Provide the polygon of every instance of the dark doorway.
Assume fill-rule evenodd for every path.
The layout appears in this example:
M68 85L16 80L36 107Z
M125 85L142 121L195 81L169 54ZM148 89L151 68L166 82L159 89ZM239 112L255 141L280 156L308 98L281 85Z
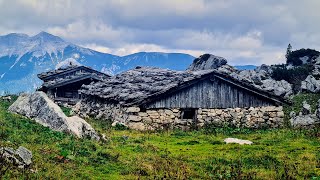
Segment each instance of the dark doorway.
M181 109L181 120L186 123L186 125L190 126L186 130L188 129L190 130L194 129L197 129L197 113L196 109Z

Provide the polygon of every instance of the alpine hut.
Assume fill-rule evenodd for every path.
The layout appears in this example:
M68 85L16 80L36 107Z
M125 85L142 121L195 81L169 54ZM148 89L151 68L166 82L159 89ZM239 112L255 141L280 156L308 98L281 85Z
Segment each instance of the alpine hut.
M44 81L42 85L38 90L43 91L52 99L56 102L61 103L65 103L73 105L77 103L81 99L81 95L79 91L82 85L87 85L93 82L98 82L110 77L110 76L95 70L85 66L70 65L72 66L63 67L50 71L42 73L37 75L40 79Z
M78 113L83 116L92 116L104 120L111 120L115 123L121 123L134 129L145 130L149 130L168 128L178 128L187 129L191 127L199 127L213 123L219 125L230 125L238 127L258 128L265 127L280 127L283 123L283 112L282 105L290 102L283 98L260 89L248 83L240 81L224 73L219 72L215 70L187 71L176 71L164 69L145 67L139 67L122 73L107 79L103 81L83 86L80 91L83 96L82 102L78 104L77 109Z

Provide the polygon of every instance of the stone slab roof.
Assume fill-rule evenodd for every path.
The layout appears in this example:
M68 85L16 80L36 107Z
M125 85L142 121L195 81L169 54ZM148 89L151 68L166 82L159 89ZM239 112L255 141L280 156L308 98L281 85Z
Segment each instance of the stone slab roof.
M42 80L47 78L53 76L60 74L66 73L72 71L74 71L78 69L83 69L88 71L89 72L93 72L97 74L105 75L106 76L110 76L108 75L103 73L95 70L89 67L83 66L72 65L72 66L63 67L53 70L41 73L37 75L38 77L38 78L42 79Z
M111 103L118 103L124 106L136 105L140 105L146 102L146 100L151 100L170 91L172 92L182 86L187 86L193 82L214 75L225 81L230 81L241 88L245 88L250 91L253 91L260 95L278 102L288 102L288 101L269 92L264 91L244 82L242 82L226 74L221 73L216 70L186 71L178 71L149 67L138 67L135 69L129 70L100 82L93 83L89 85L84 85L80 91L83 94L89 96L95 96L106 100Z

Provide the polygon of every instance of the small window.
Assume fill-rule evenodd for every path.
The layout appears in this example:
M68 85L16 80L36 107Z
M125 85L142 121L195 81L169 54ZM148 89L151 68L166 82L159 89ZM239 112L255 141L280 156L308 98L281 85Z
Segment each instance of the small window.
M181 115L183 120L184 119L194 119L195 115L195 109L186 109L182 110Z

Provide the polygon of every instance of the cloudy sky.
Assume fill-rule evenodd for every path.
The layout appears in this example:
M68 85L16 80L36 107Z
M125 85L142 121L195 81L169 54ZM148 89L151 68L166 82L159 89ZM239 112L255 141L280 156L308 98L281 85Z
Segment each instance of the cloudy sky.
M293 49L306 48L320 49L320 14L319 10L320 0L211 0L0 0L0 34L4 35L12 32L25 33L33 36L41 31L45 31L61 37L70 42L104 52L120 55L125 55L141 51L182 52L197 56L206 53L210 53L227 58L230 64L268 64L284 62L284 54L288 43L292 43Z

